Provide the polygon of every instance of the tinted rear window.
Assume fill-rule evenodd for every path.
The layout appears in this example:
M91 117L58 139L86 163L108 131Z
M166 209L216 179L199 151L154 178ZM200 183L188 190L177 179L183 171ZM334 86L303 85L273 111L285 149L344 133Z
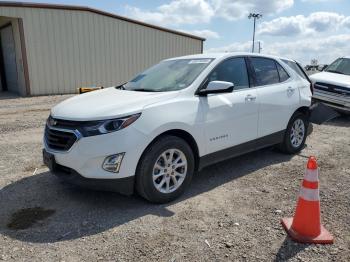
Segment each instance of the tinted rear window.
M279 76L276 65L274 60L266 58L258 58L254 57L250 59L256 76L257 84L259 86L275 84L280 82L279 80Z
M289 79L289 75L288 74L282 66L278 63L276 63L280 79L280 82L283 82Z
M308 80L306 76L305 75L305 74L296 63L296 62L291 61L282 59L283 62L285 63L295 71L298 75L307 80Z

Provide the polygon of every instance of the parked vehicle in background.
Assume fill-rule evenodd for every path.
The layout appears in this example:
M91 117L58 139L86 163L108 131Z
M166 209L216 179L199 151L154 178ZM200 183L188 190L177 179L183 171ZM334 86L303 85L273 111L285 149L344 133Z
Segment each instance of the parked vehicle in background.
M319 71L323 71L324 69L328 67L328 65L326 64L322 65L318 65L317 71L318 70Z
M350 56L346 57L343 57L336 60L331 64L322 72L315 74L310 77L314 84L314 92L313 97L314 101L322 102L327 105L333 108L342 113L350 113Z
M306 65L305 68L306 71L314 71L318 70L318 65Z
M312 82L309 77L308 75L303 68L301 64L294 60L286 58L281 58L281 60L285 63L292 69L302 78L309 82L310 86L311 93L312 91L313 93L313 89Z
M163 61L140 74L129 82L117 88L113 87L73 97L59 104L53 108L46 124L43 155L44 161L53 173L69 182L105 190L116 191L125 194L132 194L135 186L137 192L146 199L152 202L163 203L173 200L182 194L188 186L194 173L206 166L236 156L268 146L277 145L283 152L294 154L302 150L307 136L309 111L312 93L307 77L291 68L286 62L277 57L246 53L226 53L222 54L202 54L169 59Z

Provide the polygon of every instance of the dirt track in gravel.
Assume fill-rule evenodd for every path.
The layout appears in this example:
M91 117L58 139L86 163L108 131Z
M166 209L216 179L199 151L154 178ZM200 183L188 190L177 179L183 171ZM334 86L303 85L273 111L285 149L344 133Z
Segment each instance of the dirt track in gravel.
M271 148L255 152L208 167L195 177L187 193L176 202L165 205L151 205L137 196L125 197L116 194L83 190L61 183L41 164L41 143L44 123L49 113L49 108L69 96L46 96L33 98L0 98L0 260L39 261L191 261L350 261L350 117L343 117L321 126L314 126L314 131L307 141L307 147L297 156L286 156ZM279 223L281 217L292 215L308 155L316 155L319 161L320 171L322 220L326 228L335 235L336 244L328 246L295 244L287 238ZM45 219L29 225L28 229L9 229L8 225L13 214L27 208L37 208L28 211L45 209L48 215Z

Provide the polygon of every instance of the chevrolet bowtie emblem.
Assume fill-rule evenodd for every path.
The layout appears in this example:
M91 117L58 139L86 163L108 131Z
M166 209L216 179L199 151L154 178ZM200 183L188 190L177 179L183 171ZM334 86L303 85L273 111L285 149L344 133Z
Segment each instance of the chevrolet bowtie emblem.
M49 122L50 126L54 126L57 125L57 121L51 118Z

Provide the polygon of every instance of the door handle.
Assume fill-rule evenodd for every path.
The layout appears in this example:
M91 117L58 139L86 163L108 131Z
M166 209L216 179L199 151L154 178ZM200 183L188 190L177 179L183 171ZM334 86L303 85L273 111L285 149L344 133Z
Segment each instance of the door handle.
M256 99L256 97L250 94L249 94L245 97L245 101L248 102L254 102Z
M287 89L287 93L289 94L293 94L295 92L295 88L289 87Z

